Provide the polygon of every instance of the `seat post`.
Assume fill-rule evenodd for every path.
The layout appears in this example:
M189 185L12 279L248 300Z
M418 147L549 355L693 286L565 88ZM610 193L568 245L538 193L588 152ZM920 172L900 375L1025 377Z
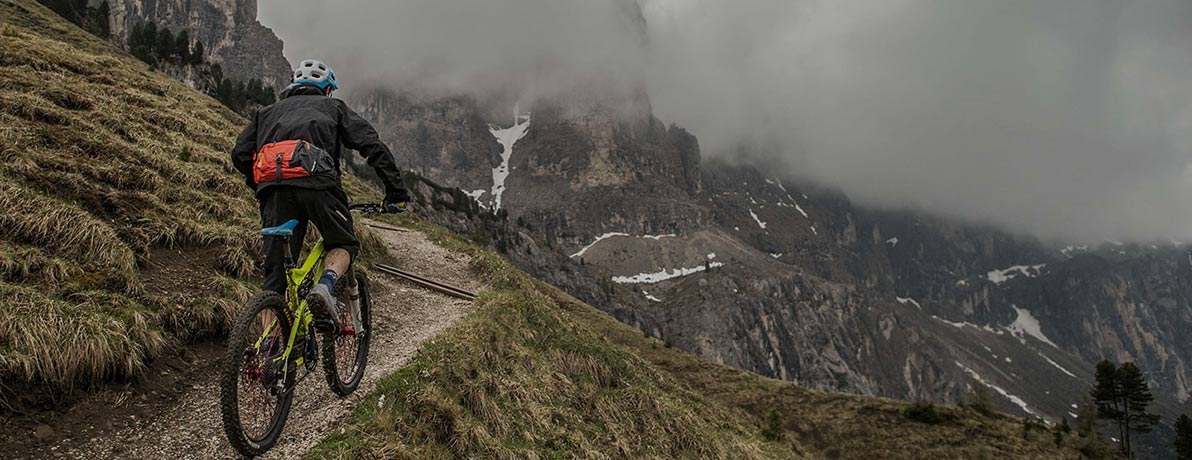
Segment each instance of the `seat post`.
M285 236L276 236L276 238L279 238L283 249L284 259L284 264L285 268L290 269L296 268L297 264L295 263L291 253L291 248L289 242L289 237Z

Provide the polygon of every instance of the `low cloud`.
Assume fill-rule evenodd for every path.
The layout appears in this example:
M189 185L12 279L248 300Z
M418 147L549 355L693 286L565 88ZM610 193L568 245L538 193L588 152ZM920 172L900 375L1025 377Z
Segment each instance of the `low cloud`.
M294 62L307 56L326 60L336 71L346 91L380 85L433 95L470 94L489 98L522 100L570 98L597 99L609 94L627 94L643 90L646 53L643 18L634 0L603 2L579 0L344 0L332 2L317 0L273 0L260 4L260 17L285 41L287 56Z
M261 4L262 19L286 41L288 57L325 56L348 85L382 84L433 93L463 93L521 99L632 94L644 87L660 119L687 127L699 137L706 155L740 156L784 166L791 174L839 188L861 203L887 207L915 207L1045 237L1137 239L1192 238L1192 2L1181 0L1077 0L970 2L943 0L772 1L654 0L606 2L575 0L275 1Z

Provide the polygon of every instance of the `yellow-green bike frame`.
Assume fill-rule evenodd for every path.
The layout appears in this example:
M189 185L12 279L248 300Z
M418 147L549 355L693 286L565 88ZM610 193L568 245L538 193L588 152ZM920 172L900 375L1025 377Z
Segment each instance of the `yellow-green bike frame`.
M282 354L274 359L275 363L282 360L281 376L288 372L289 358L293 350L296 337L306 337L313 321L313 316L304 295L321 279L325 254L323 242L321 238L311 250L301 267L295 267L290 261L288 240L282 243L286 254L286 295L288 310L294 319L285 349ZM266 338L274 335L279 323L275 317L254 344L254 348L259 352ZM296 366L304 365L306 357L300 355L293 362Z

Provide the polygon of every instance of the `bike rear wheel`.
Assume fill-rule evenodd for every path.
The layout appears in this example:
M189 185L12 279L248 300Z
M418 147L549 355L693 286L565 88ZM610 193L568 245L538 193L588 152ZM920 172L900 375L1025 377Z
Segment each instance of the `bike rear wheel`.
M368 290L368 280L363 272L355 271L355 278L360 302L359 323L355 321L352 313L349 280L341 280L335 291L336 297L341 303L339 323L341 330L323 334L323 361L324 373L329 386L338 396L345 396L355 391L362 379L366 365L371 331L370 296Z
M222 422L230 444L241 454L247 456L261 455L273 447L283 429L291 407L296 367L291 361L288 366L281 358L290 339L291 324L286 314L286 301L274 292L261 292L250 299L233 324L220 374Z

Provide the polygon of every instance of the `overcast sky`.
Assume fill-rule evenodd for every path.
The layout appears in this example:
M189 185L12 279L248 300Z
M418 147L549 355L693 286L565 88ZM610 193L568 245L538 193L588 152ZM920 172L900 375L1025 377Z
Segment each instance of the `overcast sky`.
M313 55L329 61L347 88L378 83L436 93L470 92L481 96L528 99L578 94L615 96L646 87L658 117L691 129L708 156L744 151L760 160L781 162L789 173L841 188L858 202L890 207L914 206L933 212L989 222L1043 237L1145 239L1173 237L1192 241L1192 0L1001 0L997 1L899 0L814 1L810 0L642 0L640 14L632 0L344 0L260 0L260 19L283 39L291 62Z

